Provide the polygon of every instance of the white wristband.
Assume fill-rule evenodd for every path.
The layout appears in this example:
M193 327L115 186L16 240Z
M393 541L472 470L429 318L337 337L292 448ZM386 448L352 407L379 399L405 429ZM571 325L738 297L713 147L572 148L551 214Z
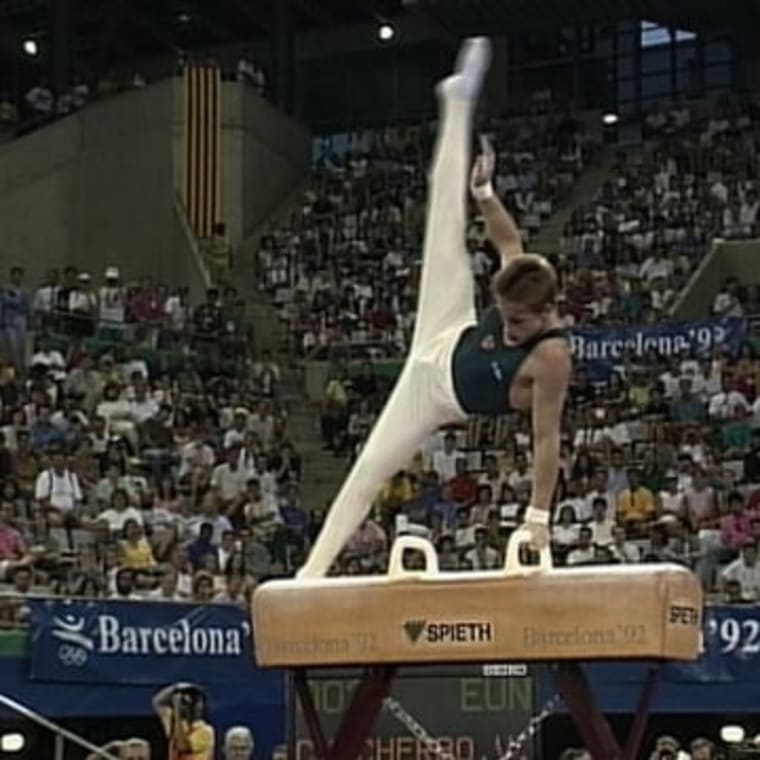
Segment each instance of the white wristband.
M471 190L472 194L475 199L480 202L492 199L494 196L493 184L489 181L479 185L472 185Z
M525 517L525 522L530 523L539 524L547 526L549 525L550 517L550 511L539 509L531 506L526 510Z

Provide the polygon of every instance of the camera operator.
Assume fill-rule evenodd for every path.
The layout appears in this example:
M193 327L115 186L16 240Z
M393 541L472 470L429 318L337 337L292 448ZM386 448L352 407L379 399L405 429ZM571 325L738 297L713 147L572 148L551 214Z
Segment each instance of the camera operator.
M168 739L169 749L168 756L169 760L213 760L215 756L215 733L213 728L205 719L206 696L201 688L193 684L185 683L177 683L164 688L153 697L153 705L161 720Z

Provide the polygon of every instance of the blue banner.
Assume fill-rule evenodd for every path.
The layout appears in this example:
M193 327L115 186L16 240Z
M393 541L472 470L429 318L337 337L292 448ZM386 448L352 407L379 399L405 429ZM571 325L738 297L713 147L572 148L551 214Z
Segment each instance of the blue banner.
M668 665L667 674L668 680L709 683L755 683L760 685L760 608L753 606L707 606L704 612L703 631L704 651L696 663L674 664Z
M694 322L667 322L649 325L597 327L574 327L571 331L571 341L574 359L580 364L599 364L608 366L621 362L627 351L634 358L642 358L651 350L664 357L690 354L696 357L707 357L715 345L726 346L733 352L737 351L748 335L747 321L740 318L726 318Z
M257 669L254 663L250 622L245 612L233 606L148 603L128 601L75 601L36 600L31 603L32 636L30 677L35 680L124 684L160 684L192 678L201 683L229 682L251 677Z

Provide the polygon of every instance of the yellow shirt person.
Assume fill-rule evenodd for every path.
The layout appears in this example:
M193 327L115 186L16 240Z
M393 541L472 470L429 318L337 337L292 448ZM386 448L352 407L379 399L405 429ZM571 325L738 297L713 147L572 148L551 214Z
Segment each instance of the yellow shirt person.
M203 718L205 707L205 696L200 688L191 684L180 683L167 687L154 696L153 704L165 730L169 745L168 760L215 760L215 730Z
M654 519L656 515L656 503L653 493L648 489L640 485L638 474L634 472L629 472L629 488L622 491L618 494L616 506L618 519L622 524L631 523L643 523Z

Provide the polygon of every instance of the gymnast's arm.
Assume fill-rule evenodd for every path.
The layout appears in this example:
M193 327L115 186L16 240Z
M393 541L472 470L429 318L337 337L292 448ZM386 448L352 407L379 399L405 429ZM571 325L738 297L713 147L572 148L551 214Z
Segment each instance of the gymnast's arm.
M550 341L538 347L534 356L536 361L533 376L532 425L534 451L533 462L533 485L530 505L534 509L547 513L547 523L554 495L560 467L560 447L562 415L571 374L571 359L566 346L554 341Z
M495 166L495 153L487 138L483 136L481 140L482 153L476 160L471 174L471 192L478 204L481 213L485 221L490 240L500 253L503 267L513 258L523 253L522 237L514 220L495 193L492 183Z

